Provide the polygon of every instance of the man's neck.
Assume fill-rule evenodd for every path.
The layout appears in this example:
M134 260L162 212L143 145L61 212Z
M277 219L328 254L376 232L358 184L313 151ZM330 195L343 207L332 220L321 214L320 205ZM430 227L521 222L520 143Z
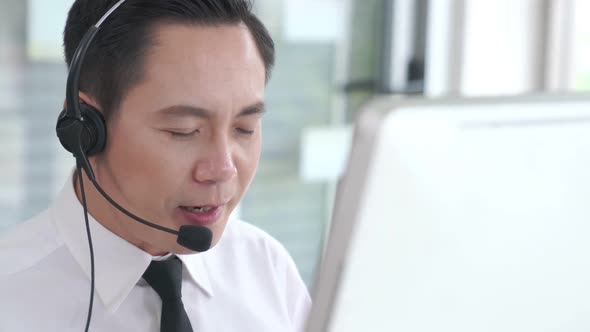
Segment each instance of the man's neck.
M104 227L121 238L134 245L145 252L153 256L164 256L170 253L153 247L137 238L131 231L132 227L125 227L131 223L135 223L131 219L109 203L98 191L87 176L82 170L82 176L84 184L84 190L88 214ZM79 184L77 170L73 182L74 189L79 202L82 204L82 195ZM95 170L96 179L98 183L100 178L99 173ZM101 187L109 194L108 185L105 189L101 183Z

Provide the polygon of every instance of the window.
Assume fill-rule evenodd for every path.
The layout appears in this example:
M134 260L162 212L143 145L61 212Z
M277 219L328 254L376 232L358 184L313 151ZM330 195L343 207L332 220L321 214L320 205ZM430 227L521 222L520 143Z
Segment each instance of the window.
M579 91L590 91L590 22L587 17L590 12L590 2L583 0L575 0L574 21L574 38L572 58L573 62L573 89Z

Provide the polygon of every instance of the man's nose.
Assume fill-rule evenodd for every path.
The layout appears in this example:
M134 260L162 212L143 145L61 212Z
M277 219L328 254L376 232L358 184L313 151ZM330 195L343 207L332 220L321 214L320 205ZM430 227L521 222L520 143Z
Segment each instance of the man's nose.
M237 170L232 157L231 148L228 143L228 142L223 139L215 143L210 144L207 150L206 154L202 155L199 161L197 162L194 173L194 180L200 183L209 183L209 184L229 181L235 176L237 175Z

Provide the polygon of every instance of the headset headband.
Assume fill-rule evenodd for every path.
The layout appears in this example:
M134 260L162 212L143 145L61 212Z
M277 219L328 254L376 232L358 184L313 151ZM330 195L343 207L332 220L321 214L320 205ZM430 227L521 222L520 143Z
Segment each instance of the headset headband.
M81 68L86 54L89 47L96 34L99 30L102 24L120 5L127 0L119 0L116 4L111 7L100 19L96 24L90 27L80 42L72 58L68 74L66 90L66 111L67 115L80 119L82 118L78 93L79 95L79 84Z

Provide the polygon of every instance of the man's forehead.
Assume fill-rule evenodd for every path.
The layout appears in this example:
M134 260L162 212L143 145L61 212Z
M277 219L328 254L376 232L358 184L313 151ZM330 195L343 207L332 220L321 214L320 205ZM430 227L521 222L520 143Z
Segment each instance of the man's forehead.
M154 47L166 47L172 44L186 49L195 48L204 51L221 47L226 45L238 47L246 47L257 53L256 42L247 26L241 23L207 25L201 24L179 23L159 23L154 26L151 34ZM168 52L177 52L179 49L173 50L167 49Z
M231 25L205 26L182 24L163 24L154 34L154 43L148 52L145 62L145 70L150 79L161 79L163 75L173 72L175 76L184 75L199 74L199 78L207 80L225 78L229 76L246 74L251 77L262 76L264 86L266 82L266 68L254 40L247 27L237 24Z
M232 117L264 113L264 98L266 83L266 76L264 64L258 52L251 54L251 48L257 50L254 40L250 37L246 38L237 26L217 27L200 27L172 24L161 28L171 30L169 35L173 35L176 28L180 32L175 38L176 45L167 40L159 40L146 59L143 79L133 91L134 99L142 99L150 105L149 109L168 118L183 117L211 118L216 115L226 114L228 109ZM212 44L193 39L191 32L195 29L220 29L221 36L225 33L232 35L218 38L227 40L210 41ZM239 39L240 43L229 43L233 38Z

